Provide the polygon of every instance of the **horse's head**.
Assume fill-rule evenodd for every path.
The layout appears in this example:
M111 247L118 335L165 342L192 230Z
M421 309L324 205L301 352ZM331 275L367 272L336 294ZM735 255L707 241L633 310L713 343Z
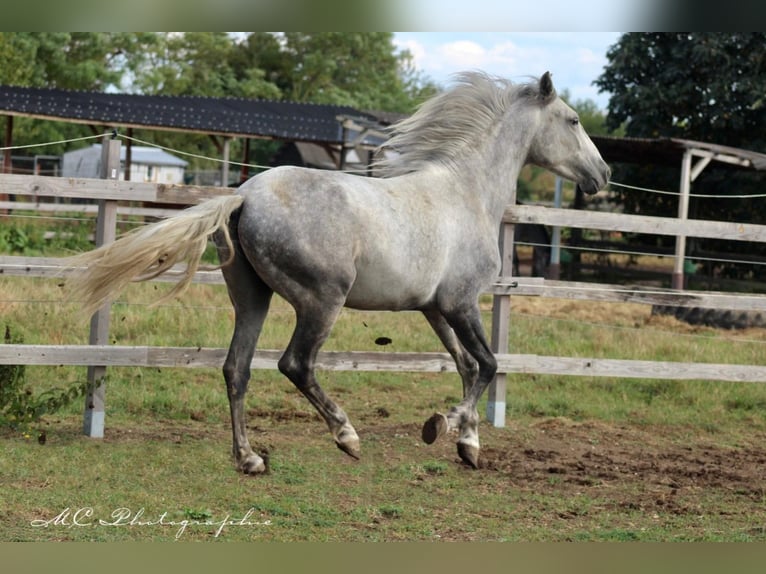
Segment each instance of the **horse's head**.
M536 105L540 106L540 120L535 137L529 150L528 161L545 168L564 178L576 182L584 192L590 194L596 193L606 185L611 173L609 168L602 158L598 150L581 125L577 113L557 96L552 82L550 72L546 72L540 79Z

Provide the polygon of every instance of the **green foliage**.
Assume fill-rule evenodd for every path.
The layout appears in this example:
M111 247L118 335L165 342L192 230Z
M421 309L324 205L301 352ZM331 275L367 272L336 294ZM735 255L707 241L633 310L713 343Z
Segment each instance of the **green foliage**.
M348 105L358 109L408 113L437 90L436 86L416 70L410 53L396 51L392 33L319 32L315 33L255 33L194 32L178 33L156 32L127 33L123 32L0 32L0 84L166 95L251 98ZM14 144L25 145L93 135L87 126L17 117L14 122ZM135 137L203 156L220 156L211 138L201 135L136 130ZM249 162L263 165L275 150L271 142L254 142ZM28 153L59 154L66 151L62 145L27 149ZM219 166L193 157L190 169L207 169ZM232 157L242 157L241 141L235 139L231 147Z
M696 33L631 33L623 35L607 54L609 64L595 83L600 88L611 93L607 125L612 130L625 123L627 135L639 137L674 137L696 139L737 146L744 142L763 141L762 126L766 117L766 108L763 104L766 81L763 71L766 54L766 33Z
M27 255L54 255L78 252L93 248L93 244L89 236L91 231L90 226L84 225L78 221L60 221L53 227L41 225L35 222L6 224L0 230L0 253ZM56 228L52 235L46 237L46 230Z
M56 412L68 405L74 400L83 395L88 387L87 383L77 386L72 386L68 389L50 389L34 395L27 385L25 365L0 365L0 427L7 427L23 433L28 437L43 415ZM5 344L18 344L23 343L23 338L12 333L11 328L6 326L4 340ZM44 441L42 433L38 438Z
M759 151L766 149L764 94L766 90L766 33L695 33L631 33L623 35L607 54L609 63L594 84L611 94L606 125L611 131L623 127L628 137L683 138ZM718 196L762 193L763 178L757 174L718 169L714 161L693 184L693 194ZM690 218L738 221L761 224L766 223L766 213L747 199L710 199L694 197L690 199L689 214ZM678 166L613 165L613 181L655 189L677 191L680 175L680 160ZM617 191L627 213L676 217L679 200L674 196L623 191ZM743 255L742 244L706 239L690 241L690 253L696 250ZM742 278L763 278L766 271L762 266L716 264L718 275ZM744 253L766 255L763 244L746 245ZM646 237L641 240L669 246L675 239Z

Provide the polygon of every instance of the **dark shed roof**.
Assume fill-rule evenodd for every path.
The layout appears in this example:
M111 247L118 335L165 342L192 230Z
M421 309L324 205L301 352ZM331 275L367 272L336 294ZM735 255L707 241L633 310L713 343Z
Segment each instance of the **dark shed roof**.
M339 115L377 123L376 117L347 106L244 99L183 96L153 96L10 86L0 86L0 114L18 115L99 125L195 132L209 134L245 137L262 137L294 141L341 144L344 136Z
M601 136L591 136L606 163L615 162L680 166L684 154L688 149L696 150L701 153L709 153L716 157L725 157L734 158L736 168L761 171L766 170L766 154L727 146L677 138L660 138L656 139Z
M376 146L385 140L379 129L403 116L365 112L347 106L245 99L184 96L153 96L10 86L0 86L0 114L26 116L112 127L130 127L179 131L238 137L260 137L289 141L336 145L353 140L355 145ZM679 165L686 150L691 149L735 158L737 168L766 171L766 154L696 141L670 138L651 139L592 136L605 161L652 164ZM358 134L344 134L343 123L353 129L363 130L365 134L361 142L356 141ZM351 117L353 122L343 121Z

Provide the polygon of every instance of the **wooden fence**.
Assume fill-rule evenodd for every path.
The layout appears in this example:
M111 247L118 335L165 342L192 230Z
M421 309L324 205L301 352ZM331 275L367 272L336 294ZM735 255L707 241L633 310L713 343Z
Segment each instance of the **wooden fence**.
M492 344L498 360L499 374L489 393L487 417L496 426L504 426L505 404L505 374L516 373L646 378L766 382L766 366L559 357L508 353L507 335L510 325L510 298L513 294L546 297L754 311L766 311L766 296L741 294L629 288L619 286L503 276L488 289L493 296ZM108 345L109 307L94 314L89 345L0 345L0 364L53 365L88 365L93 389L86 402L85 429L90 436L103 436L104 389L102 383L104 368L116 366L176 367L182 368L222 367L227 349L213 348L129 347ZM40 202L41 198L76 198L98 201L97 242L108 242L115 234L117 213L123 210L133 214L168 215L167 209L160 213L129 206L136 201L187 206L217 195L232 193L232 189L116 181L110 171L114 163L114 150L104 146L104 179L80 179L37 176L0 175L0 194L24 196L21 203L8 202L2 206L27 207L31 204L52 210L61 209L60 204ZM513 225L517 223L536 223L556 226L678 236L709 237L766 243L766 226L726 222L687 220L513 205L506 212L500 238L504 270L509 272L513 241ZM349 352L321 352L318 361L321 369L348 371L405 371L438 372L454 371L454 365L448 353ZM61 259L0 256L0 273L7 276L62 277ZM251 365L255 369L275 369L281 350L258 350ZM194 279L199 282L222 283L221 272L198 272ZM178 271L172 271L156 280L173 281ZM90 211L94 208L75 205L72 210Z

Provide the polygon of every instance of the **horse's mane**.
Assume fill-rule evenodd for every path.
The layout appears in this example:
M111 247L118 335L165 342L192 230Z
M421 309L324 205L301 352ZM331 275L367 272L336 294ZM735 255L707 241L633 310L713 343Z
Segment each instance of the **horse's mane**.
M391 138L379 148L385 153L389 149L392 153L375 164L378 176L392 177L416 171L436 163L451 166L464 148L476 144L489 133L500 117L509 107L511 103L521 97L535 99L539 92L538 83L518 84L480 72L464 72L455 76L456 85L424 102L413 115L391 126Z

